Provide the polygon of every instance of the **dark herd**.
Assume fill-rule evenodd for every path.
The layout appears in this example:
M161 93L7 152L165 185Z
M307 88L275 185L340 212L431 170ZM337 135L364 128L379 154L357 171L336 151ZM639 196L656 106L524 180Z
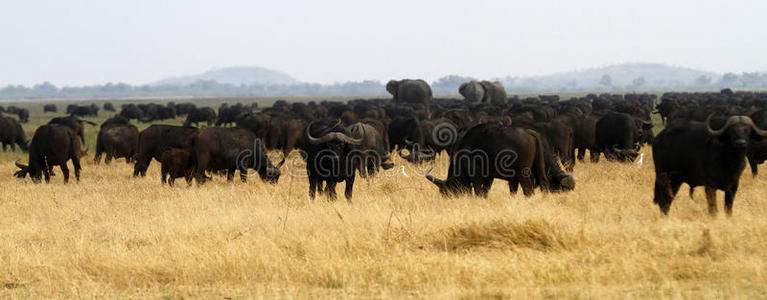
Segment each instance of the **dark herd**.
M123 158L134 165L134 176L144 176L153 158L161 163L162 182L172 184L177 177L202 184L219 173L231 181L238 170L242 181L246 181L249 168L255 170L264 182L277 183L287 156L296 149L305 163L311 199L318 193L336 199L335 185L343 180L346 184L345 197L351 201L356 176L374 178L380 171L394 167L390 157L394 153L412 164L430 164L439 153L446 152L450 160L447 179L439 179L427 172L426 176L444 196L473 194L485 198L495 179L507 180L511 194L521 188L524 195L531 196L536 188L544 192L565 192L575 189L576 181L572 171L578 161L583 161L588 150L593 163L603 154L608 161L634 162L642 145L652 145L656 175L654 200L665 214L681 184L705 187L711 214L716 213L715 190L725 190L725 211L730 214L739 179L747 160L755 177L757 166L767 158L767 93L722 91L706 93L664 93L660 99L650 94L594 94L564 100L554 95L508 98L501 85L486 81L465 83L459 91L466 99L433 98L429 85L419 80L398 80L386 85L393 99L359 99L346 102L323 102L294 103L278 100L271 107L260 109L255 105L223 104L217 110L188 103L146 104L122 104L120 112L102 124L97 139L95 161ZM30 113L12 106L3 111L19 115L19 119L0 117L0 141L14 149L16 145L30 152L28 165L19 164L18 177L30 176L34 181L49 180L54 165L60 166L65 180L69 177L66 161L72 159L77 180L80 172L79 158L88 150L82 150L84 121L78 118L99 115L99 107L93 104L67 106L68 117L55 119L37 129L31 142L27 142L20 125ZM153 125L140 132L130 121L150 122L186 117L183 126ZM666 127L654 137L651 116L658 113ZM282 151L281 163L273 164L266 153L270 150ZM116 111L112 103L104 103L103 111ZM56 112L56 105L45 105L44 112Z

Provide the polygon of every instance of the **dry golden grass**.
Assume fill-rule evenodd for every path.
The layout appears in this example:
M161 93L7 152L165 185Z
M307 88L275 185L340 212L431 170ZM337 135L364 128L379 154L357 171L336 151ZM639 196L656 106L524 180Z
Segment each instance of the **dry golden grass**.
M497 298L767 298L767 208L764 175L755 180L744 174L732 218L708 216L702 188L691 201L686 187L681 190L668 217L663 217L652 202L653 168L648 148L644 166L602 162L598 164L582 163L575 166L576 190L565 194L510 195L505 182L497 181L488 199L470 197L443 199L415 166L398 161L398 167L373 179L356 181L354 203L309 201L307 183L300 163L290 167L277 185L267 185L254 176L246 183L227 183L221 177L199 188L178 181L175 189L161 185L156 161L145 179L131 179L132 167L120 161L109 166L95 165L87 157L81 183L64 185L60 174L49 184L36 184L10 177L15 168L9 159L0 160L0 295L9 297L202 298ZM443 154L434 173L444 178L447 161ZM399 166L404 164L409 177L403 176Z

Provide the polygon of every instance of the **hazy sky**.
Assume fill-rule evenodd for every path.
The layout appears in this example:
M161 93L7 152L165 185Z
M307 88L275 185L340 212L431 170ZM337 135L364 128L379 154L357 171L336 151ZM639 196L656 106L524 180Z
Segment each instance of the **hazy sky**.
M511 75L539 75L625 62L657 62L721 72L767 71L767 1L712 1L690 0L636 1L442 1L332 1L190 1L186 0L68 1L0 0L0 87L11 83L28 85L48 80L59 86L120 82L135 84L149 83L165 77L200 73L212 68L237 65L255 65L282 71L304 81L330 83L338 81L410 77L431 80L447 74L460 74L483 78Z

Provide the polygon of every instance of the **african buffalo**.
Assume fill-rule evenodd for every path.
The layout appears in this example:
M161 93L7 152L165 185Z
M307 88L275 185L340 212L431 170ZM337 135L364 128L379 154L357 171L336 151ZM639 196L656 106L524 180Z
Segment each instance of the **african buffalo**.
M164 151L161 155L159 160L161 164L161 180L164 185L167 182L169 186L173 186L176 178L184 177L189 185L190 185L194 175L195 167L189 151L183 149L171 148Z
M363 143L363 138L353 138L342 125L341 119L324 119L312 122L305 128L305 136L307 143L304 150L306 154L306 167L309 183L309 196L313 201L316 191L326 194L330 200L335 200L337 196L335 189L337 182L346 181L345 194L347 201L351 202L355 177L355 171L353 163L353 146L359 146ZM325 184L323 192L323 183Z
M25 153L28 149L28 142L26 138L25 134L19 122L15 119L7 117L0 116L0 143L2 143L3 151L7 151L7 146L10 145L12 151L15 151L15 146L18 145Z
M231 181L237 169L240 173L241 181L246 182L248 168L255 169L263 181L276 184L280 176L280 168L285 159L275 167L266 155L265 148L255 134L244 128L233 128L207 127L198 130L193 136L192 141L194 156L196 160L196 178L199 185L205 182L205 171L227 171L227 180Z
M136 126L129 124L127 120L118 115L103 123L98 134L96 144L96 152L94 156L94 162L99 164L102 154L106 154L105 163L109 164L112 158L125 158L127 163L132 162L137 151L138 147L138 140L139 132Z
M508 180L511 193L516 193L518 186L522 187L524 195L529 196L533 194L535 187L540 187L542 191L566 191L574 189L575 183L573 176L568 173L562 171L547 147L545 139L536 131L519 127L505 126L493 124L480 124L468 130L455 145L456 151L451 157L447 180L436 179L427 171L426 178L435 184L443 196L452 196L468 194L473 190L476 195L486 197L494 179Z
M50 181L50 173L53 167L59 165L63 174L65 184L69 179L69 170L67 166L67 161L71 160L74 167L75 176L77 181L79 181L81 168L79 158L82 152L76 132L68 126L56 124L48 124L39 127L35 132L29 147L29 156L28 165L24 165L17 162L16 165L21 169L13 175L23 179L28 174L34 183L39 183L41 179L41 172L44 177L46 182Z
M760 140L767 135L767 130L759 129L748 116L734 116L727 118L724 126L718 129L712 129L712 115L704 122L691 121L672 123L657 135L652 148L656 173L654 200L663 214L668 214L672 202L682 183L687 183L690 187L705 186L709 214L717 214L716 199L716 190L723 190L725 194L725 211L729 217L732 213L733 201L738 188L741 174L745 167L746 150L749 144Z
M43 111L46 112L57 112L57 106L54 104L46 104L45 106L44 104Z
M208 126L212 125L216 119L216 115L215 111L211 108L207 107L197 108L193 110L188 113L187 118L184 122L183 126L189 126L193 123L199 127L199 122L206 122Z
M641 138L641 132L642 128L637 128L637 123L634 117L626 113L610 112L600 118L596 125L595 131L596 147L598 152L604 153L607 160L617 160L625 162L633 162L637 157L640 146L639 141ZM591 155L599 155L599 153L591 153Z
M138 149L135 156L134 177L139 176L145 176L148 168L151 162L152 158L159 160L163 152L170 148L178 148L192 151L192 139L194 134L199 129L192 127L185 127L166 125L152 125L141 131L139 135Z

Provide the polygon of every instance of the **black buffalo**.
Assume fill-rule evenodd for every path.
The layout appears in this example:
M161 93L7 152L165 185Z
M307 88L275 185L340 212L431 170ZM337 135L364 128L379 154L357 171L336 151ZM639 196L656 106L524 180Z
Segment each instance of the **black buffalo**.
M12 118L0 116L0 143L2 143L3 151L7 151L7 146L10 145L12 151L15 151L15 146L18 145L23 151L27 151L28 143L24 132L18 120Z
M76 105L72 104L67 106L67 110L66 112L68 115L80 117L87 116L98 116L99 107L94 104L88 105Z
M193 110L189 112L185 121L184 122L184 126L189 126L193 123L199 127L199 122L206 122L208 126L212 125L216 119L216 115L215 111L211 108L207 107L199 108Z
M711 123L711 115L705 123L695 121L675 122L659 133L653 144L653 152L656 174L654 200L663 214L668 214L672 202L682 183L687 183L690 187L705 186L709 214L717 214L716 199L716 190L723 190L725 194L725 210L728 216L731 215L734 198L738 188L741 174L745 167L746 150L749 144L767 136L767 130L759 129L748 116L730 116L721 128L713 129Z
M184 177L189 185L193 178L195 168L191 154L188 150L172 148L164 151L160 156L161 170L161 180L164 185L166 182L171 186L173 186L176 178Z
M307 141L305 145L306 160L306 167L309 183L309 196L313 200L317 191L326 194L330 200L335 200L337 196L335 189L338 182L346 181L345 196L348 202L352 200L355 171L353 163L353 147L361 145L364 139L354 139L342 125L341 119L325 119L312 122L305 128L305 137Z
M103 105L103 109L104 111L108 111L112 112L116 111L115 107L114 106L111 102L105 102Z
M40 127L36 130L31 142L29 149L29 156L28 165L24 165L17 162L16 165L21 169L14 174L20 178L24 178L28 174L35 184L41 182L41 172L44 177L46 182L49 182L52 168L59 165L63 174L65 183L69 181L69 170L67 166L67 161L72 160L76 180L79 181L81 168L79 158L83 152L80 148L80 143L74 130L67 126L56 124L48 124Z
M54 104L46 104L45 106L44 104L43 111L46 112L57 112L57 106Z
M135 157L134 176L145 176L148 168L151 162L152 158L159 160L163 152L168 149L173 148L183 149L191 151L192 147L192 139L194 134L199 129L192 127L185 127L166 125L153 125L141 131L139 135L138 149Z
M195 177L199 185L206 181L205 171L227 171L227 180L232 181L235 171L240 171L241 180L245 183L247 176L247 169L251 168L257 171L262 180L271 183L276 183L281 175L279 169L285 160L276 166L270 161L262 144L255 134L244 128L230 128L208 127L197 130L192 139L194 156L196 161L196 168Z
M627 113L610 112L600 118L596 125L595 131L596 147L598 152L604 153L607 160L617 160L627 162L631 162L635 160L638 155L642 133L642 125L652 126L652 123L642 122L638 128L636 119ZM591 153L591 155L599 155L599 153Z
M102 124L96 140L96 152L94 156L94 162L97 163L101 160L101 155L106 154L105 163L109 164L112 158L125 158L127 163L132 162L138 149L138 140L139 132L136 126L129 124L127 120L118 115L109 119Z
M486 196L495 178L508 181L511 193L515 193L520 185L526 197L532 195L536 186L545 191L565 191L574 189L575 183L573 176L561 170L558 164L546 145L545 139L537 132L530 129L492 124L480 124L468 130L456 144L456 151L451 157L447 180L441 180L431 176L430 171L425 177L438 187L441 194L445 196L453 196L474 193L480 196Z

